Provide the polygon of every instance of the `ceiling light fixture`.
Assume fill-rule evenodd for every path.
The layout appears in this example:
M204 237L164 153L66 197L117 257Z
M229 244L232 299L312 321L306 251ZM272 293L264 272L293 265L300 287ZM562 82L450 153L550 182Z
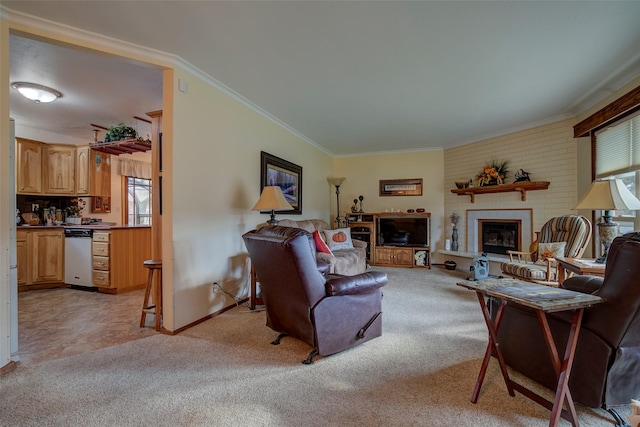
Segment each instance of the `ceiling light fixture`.
M48 103L54 101L62 96L62 93L54 89L38 84L26 82L15 82L10 85L22 95L28 99L36 103Z

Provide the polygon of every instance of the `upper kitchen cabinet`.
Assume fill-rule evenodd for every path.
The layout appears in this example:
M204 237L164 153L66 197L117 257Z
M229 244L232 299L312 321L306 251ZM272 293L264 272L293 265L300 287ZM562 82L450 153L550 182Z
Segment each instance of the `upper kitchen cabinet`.
M111 196L111 155L106 153L91 149L89 157L89 183L90 188L89 195L94 196Z
M16 138L17 144L17 193L22 194L41 194L43 189L42 172L42 164L44 144L39 142L20 138Z
M55 194L74 195L76 191L75 179L76 175L76 146L54 145L45 145L44 154L44 194Z
M46 195L111 196L111 155L90 149L89 145L77 147L72 145L50 144L16 137L17 145L17 165L16 170L17 194L38 195Z
M76 194L80 196L89 195L90 188L89 187L90 178L89 177L89 160L90 150L88 146L83 147L77 147L76 168Z

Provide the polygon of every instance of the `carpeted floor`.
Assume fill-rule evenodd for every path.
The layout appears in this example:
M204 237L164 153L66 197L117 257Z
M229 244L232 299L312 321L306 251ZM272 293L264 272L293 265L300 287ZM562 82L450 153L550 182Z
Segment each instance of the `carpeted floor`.
M549 411L518 394L514 398L508 395L496 362L492 360L478 404L469 401L487 342L487 333L474 293L454 285L465 274L436 269L431 270L385 269L390 281L384 292L383 336L346 352L322 358L309 366L300 364L311 349L305 344L290 338L275 347L269 344L277 334L266 327L264 312L252 312L242 305L175 336L158 335L95 351L39 364L18 367L15 371L0 377L0 426L77 426L207 425L224 426L334 426L369 425L392 426L548 426ZM591 427L613 425L612 419L604 410L596 410L577 405L580 426ZM518 380L548 396L549 392L516 375ZM561 419L560 426L571 424Z

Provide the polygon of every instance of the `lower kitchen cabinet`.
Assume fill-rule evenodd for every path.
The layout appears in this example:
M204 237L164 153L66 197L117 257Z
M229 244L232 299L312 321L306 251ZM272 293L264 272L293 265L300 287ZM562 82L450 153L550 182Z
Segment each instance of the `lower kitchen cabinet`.
M151 258L151 227L132 227L130 228L115 228L108 231L94 231L92 246L93 280L93 285L99 287L101 292L116 293L146 287L147 273L143 266L144 261Z
M17 271L17 282L18 286L27 284L27 272L29 271L28 264L28 255L27 236L27 232L23 230L18 230L16 234L16 239Z
M61 228L53 229L29 230L18 230L16 234L17 242L18 280L19 290L64 286L64 234Z

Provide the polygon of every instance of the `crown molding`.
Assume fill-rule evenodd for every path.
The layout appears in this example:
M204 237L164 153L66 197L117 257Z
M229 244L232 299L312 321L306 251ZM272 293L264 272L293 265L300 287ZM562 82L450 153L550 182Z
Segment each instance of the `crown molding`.
M42 18L9 9L0 4L0 17L8 22L10 30L36 35L42 37L55 37L57 40L89 47L110 53L116 52L131 58L138 58L149 63L170 68L178 67L194 75L238 102L319 150L334 158L335 154L331 152L300 132L279 119L251 101L205 72L196 67L179 56L128 42Z
M118 53L132 59L140 58L152 64L162 66L172 66L178 62L178 56L168 53L110 37L46 19L8 9L1 5L2 15L8 22L10 31L38 36L45 38L53 38L57 41L64 42L108 53Z
M356 153L340 154L334 155L334 158L349 158L354 157L375 156L382 155L405 154L418 153L423 152L442 151L445 149L442 147L431 147L427 148L404 149L396 150L387 150L371 152L362 152Z
M640 75L640 52L634 56L630 57L627 61L622 64L607 77L600 80L600 84L596 85L589 91L584 94L579 98L570 106L570 110L577 116L588 110L628 84Z
M220 91L276 124L319 150L332 157L336 157L335 153L332 152L323 147L310 138L290 126L240 94L197 67L191 64L179 57L176 63L181 68L193 74L200 79L206 82Z

